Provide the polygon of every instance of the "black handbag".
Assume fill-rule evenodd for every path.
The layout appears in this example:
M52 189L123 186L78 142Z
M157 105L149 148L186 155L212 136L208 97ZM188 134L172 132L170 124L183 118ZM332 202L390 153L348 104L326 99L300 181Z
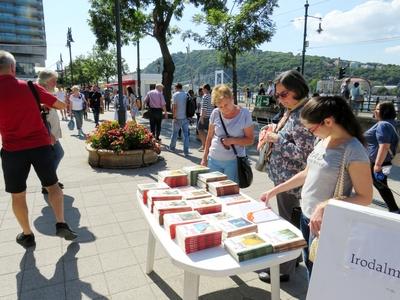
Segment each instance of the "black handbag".
M50 135L50 125L48 121L47 120L48 111L43 107L41 106L39 94L34 86L33 82L29 80L27 83L34 97L38 107L41 117L42 120L45 126L49 133Z
M247 156L241 157L238 156L235 148L234 145L230 145L232 148L237 158L237 166L239 183L239 187L242 188L246 188L250 186L253 180L253 174L249 160ZM221 113L219 113L220 119L227 137L229 137L227 130L223 121Z

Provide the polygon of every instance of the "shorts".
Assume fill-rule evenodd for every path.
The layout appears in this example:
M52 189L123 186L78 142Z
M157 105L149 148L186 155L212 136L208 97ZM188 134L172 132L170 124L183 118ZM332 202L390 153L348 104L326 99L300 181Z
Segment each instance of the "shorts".
M201 123L201 118L199 121L197 125L197 129L199 130L203 130L207 131L209 127L209 118L204 118L204 123Z
M55 158L55 153L51 145L47 146L43 146L36 148L18 151L12 151L10 152L3 149L1 151L1 155L3 174L5 182L6 192L11 193L20 193L26 191L26 183L30 170L31 165L33 166L35 171L41 182L42 186L47 187L56 184L58 181L54 164Z

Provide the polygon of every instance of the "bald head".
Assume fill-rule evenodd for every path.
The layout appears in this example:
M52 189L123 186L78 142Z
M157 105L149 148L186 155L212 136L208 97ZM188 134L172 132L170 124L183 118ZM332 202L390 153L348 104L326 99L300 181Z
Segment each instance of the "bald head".
M10 53L6 51L0 50L0 75L14 75L15 77L15 70L16 62L14 56Z

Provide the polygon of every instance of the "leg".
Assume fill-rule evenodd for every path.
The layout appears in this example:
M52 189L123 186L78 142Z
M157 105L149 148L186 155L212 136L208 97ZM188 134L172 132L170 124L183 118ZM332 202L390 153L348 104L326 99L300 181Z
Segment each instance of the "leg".
M311 243L312 240L310 235L309 224L309 219L302 214L300 220L300 228L302 232L303 236L307 243L307 247L303 248L303 259L306 265L307 269L308 280L310 279L312 271L313 265L313 264L309 259L309 247Z
M151 231L152 230L149 230L148 237L147 253L146 262L146 274L152 273L153 269L155 253L155 243L156 241Z
M19 193L12 193L12 208L15 216L22 229L24 234L27 235L32 234L32 231L30 227L28 215L28 209L26 201L26 191Z
M156 138L159 139L160 139L161 128L162 118L162 111L161 109L157 111L156 124Z
M186 300L196 300L198 299L199 287L199 275L189 272L185 270L184 273L184 284L183 299Z
M220 161L216 160L211 157L209 157L208 160L208 166L210 169L210 171L218 171L223 173L224 172L224 168L223 167L220 163Z
M279 300L280 298L280 290L279 265L275 265L270 267L271 288L271 300Z
M64 197L63 193L57 182L57 183L46 187L48 191L48 197L49 201L54 213L57 223L64 223Z
M182 128L181 126L183 133L183 138L184 150L184 154L187 155L189 154L189 123L188 119L184 119L182 122Z
M377 189L382 198L386 204L390 212L398 212L399 208L395 200L392 192L388 186L387 181L387 176L385 175L383 180L381 181L376 180L373 174L372 173L373 183L374 187Z
M156 138L155 125L155 120L154 111L155 110L151 109L149 111L149 118L150 126L150 130L152 133L154 138Z
M58 167L60 162L64 155L64 151L62 147L60 142L58 140L53 146L53 150L55 155L55 160L54 162L55 168L56 171Z
M169 145L170 150L175 150L176 146L177 136L178 138L178 132L180 129L180 124L179 120L173 119L172 124L172 133L171 137L170 146Z

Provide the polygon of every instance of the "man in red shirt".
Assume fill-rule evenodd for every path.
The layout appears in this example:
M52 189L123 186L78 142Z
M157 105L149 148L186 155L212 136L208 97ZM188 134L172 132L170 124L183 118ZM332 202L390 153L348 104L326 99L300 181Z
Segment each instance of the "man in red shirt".
M42 119L37 102L27 83L16 78L16 64L14 56L8 52L0 50L0 132L2 139L1 159L6 191L12 194L12 205L14 213L23 231L15 237L17 242L26 248L35 245L35 239L29 223L26 199L26 181L32 164L42 184L48 191L48 199L53 209L56 220L56 235L69 240L74 240L77 236L64 221L63 193L58 184L58 180L54 166L54 154L49 133ZM49 107L57 109L65 109L65 104L38 85L34 85L41 103Z

